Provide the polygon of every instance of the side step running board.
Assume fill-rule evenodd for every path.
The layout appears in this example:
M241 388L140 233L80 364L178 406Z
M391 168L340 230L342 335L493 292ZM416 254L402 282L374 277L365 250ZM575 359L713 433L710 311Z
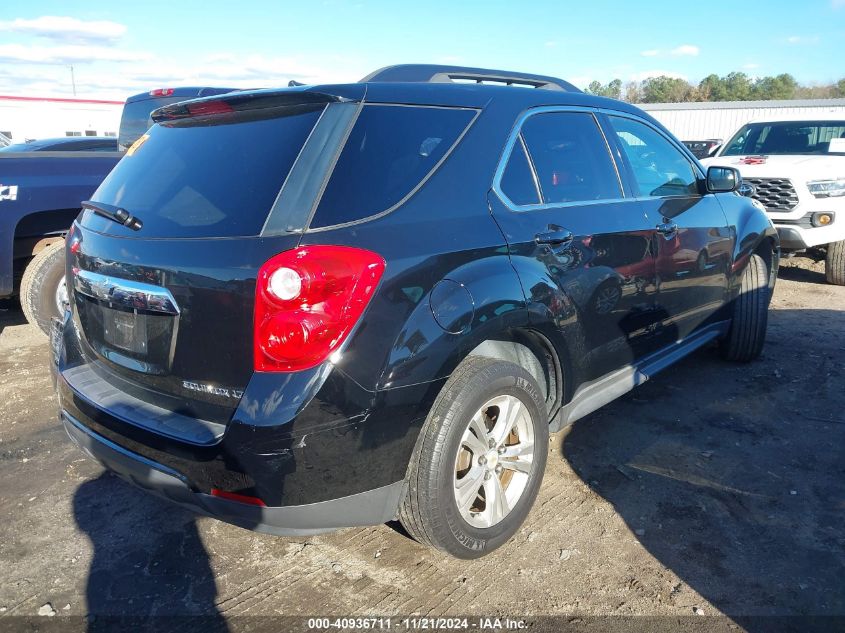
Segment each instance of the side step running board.
M713 340L727 333L730 321L720 321L701 329L687 338L644 358L639 362L614 371L579 387L571 401L560 409L550 424L550 432L555 432L596 410L644 383L657 373Z

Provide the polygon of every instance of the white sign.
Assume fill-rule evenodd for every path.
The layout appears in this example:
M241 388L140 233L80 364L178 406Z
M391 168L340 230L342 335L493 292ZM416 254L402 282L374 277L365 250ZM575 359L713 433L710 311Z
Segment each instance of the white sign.
M836 153L845 153L845 138L834 138L830 140L828 151L830 153L838 152Z
M7 200L14 201L17 199L18 189L18 185L4 185L0 184L0 201L5 201Z

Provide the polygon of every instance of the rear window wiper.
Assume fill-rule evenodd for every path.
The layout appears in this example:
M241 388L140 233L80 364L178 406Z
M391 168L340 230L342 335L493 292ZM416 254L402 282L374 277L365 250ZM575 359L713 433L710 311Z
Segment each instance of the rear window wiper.
M112 220L135 231L141 230L143 222L125 209L105 203L87 200L81 203L82 208L91 210L97 214Z

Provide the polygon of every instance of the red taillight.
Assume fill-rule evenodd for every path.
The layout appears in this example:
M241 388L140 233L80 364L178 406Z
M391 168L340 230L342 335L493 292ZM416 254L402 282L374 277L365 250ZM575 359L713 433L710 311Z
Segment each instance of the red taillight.
M211 488L211 495L217 497L238 502L262 507L266 507L264 501L257 497L230 492L215 488Z
M150 96L161 97L165 97L170 96L174 93L174 89L170 88L165 88L163 89L155 89L150 91L149 94Z
M227 103L223 101L207 101L209 102L189 103L187 104L187 108L190 114L196 116L220 114L233 112L233 108Z
M72 224L68 233L66 237L66 243L70 243L69 250L73 254L77 254L81 247L81 236L76 236L76 223Z
M258 271L254 320L254 370L259 371L286 372L302 370L318 365L338 349L361 316L374 293L385 267L384 260L376 253L352 247L319 245L302 247L276 255L266 262Z

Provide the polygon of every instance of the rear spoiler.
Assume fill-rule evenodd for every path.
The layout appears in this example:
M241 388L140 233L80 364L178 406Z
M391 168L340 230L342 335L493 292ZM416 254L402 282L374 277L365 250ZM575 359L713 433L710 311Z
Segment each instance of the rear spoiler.
M317 105L340 102L353 102L363 100L364 90L339 90L335 93L288 88L284 89L257 90L228 93L202 98L189 100L163 106L150 114L151 118L155 123L188 118L237 112L242 113L280 107ZM351 93L345 95L340 92Z

